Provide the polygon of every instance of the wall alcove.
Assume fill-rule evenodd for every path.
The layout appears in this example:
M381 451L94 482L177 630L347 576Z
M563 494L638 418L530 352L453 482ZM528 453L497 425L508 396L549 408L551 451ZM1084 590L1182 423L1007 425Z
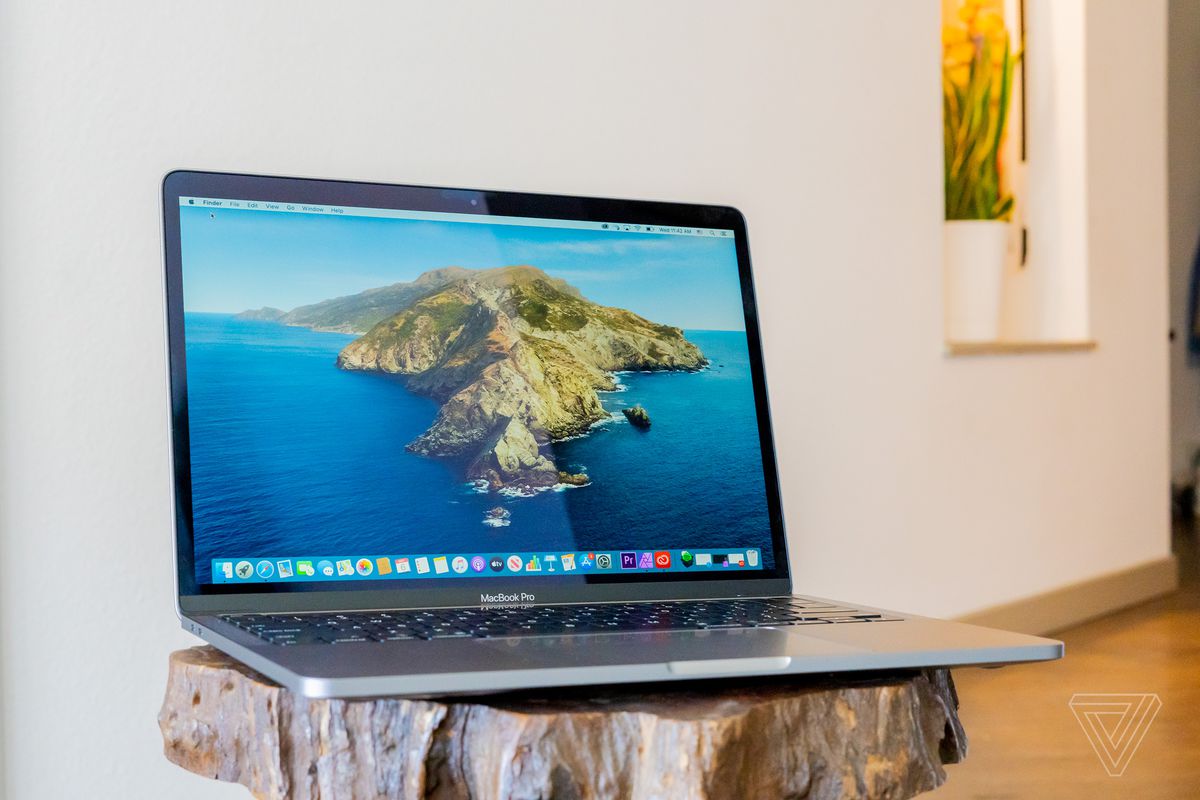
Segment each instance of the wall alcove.
M983 335L956 335L965 329L953 320L979 313L980 303L964 309L962 293L954 287L950 263L945 264L945 351L952 355L1090 350L1095 347L1089 321L1087 142L1087 20L1084 0L942 0L944 93L953 79L964 80L965 59L986 57L985 40L1001 20L1014 55L1005 131L997 149L1000 192L1012 196L1006 247L993 296L981 305L996 319ZM948 126L943 133L948 141L953 131ZM952 258L949 243L944 258ZM1001 57L993 47L993 60Z

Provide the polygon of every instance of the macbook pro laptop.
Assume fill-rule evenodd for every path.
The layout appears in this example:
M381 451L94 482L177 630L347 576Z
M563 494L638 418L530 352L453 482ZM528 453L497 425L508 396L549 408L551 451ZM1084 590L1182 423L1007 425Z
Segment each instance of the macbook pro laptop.
M184 628L295 692L318 697L492 692L534 687L1038 661L1061 657L1062 643L800 594L791 580L745 220L729 207L180 171L164 179L165 286L169 356L178 610Z

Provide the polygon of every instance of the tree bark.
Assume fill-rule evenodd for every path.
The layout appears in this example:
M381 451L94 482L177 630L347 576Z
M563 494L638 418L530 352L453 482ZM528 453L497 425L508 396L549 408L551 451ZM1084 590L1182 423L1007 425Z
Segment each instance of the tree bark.
M694 798L698 800L798 798L907 798L938 787L945 779L944 765L964 758L966 745L950 673L945 670L693 683L603 687L435 699L382 698L322 701L296 696L209 646L171 653L167 689L159 720L167 759L195 773L245 785L256 797L298 800L362 800L384 798L592 800L602 798Z

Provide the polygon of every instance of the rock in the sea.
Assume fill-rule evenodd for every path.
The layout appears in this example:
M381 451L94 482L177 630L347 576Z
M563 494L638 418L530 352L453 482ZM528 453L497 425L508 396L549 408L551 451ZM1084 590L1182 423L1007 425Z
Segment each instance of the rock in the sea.
M639 404L632 407L623 409L623 414L633 426L644 429L649 429L651 425L651 421L648 413L645 408Z
M496 506L485 513L484 517L482 521L484 525L494 528L509 527L511 514L509 510L501 506Z
M511 516L510 512L502 506L495 506L487 512L487 516L492 519L506 519Z
M590 477L585 473L571 473L562 470L558 474L558 483L576 486L583 486L590 483Z

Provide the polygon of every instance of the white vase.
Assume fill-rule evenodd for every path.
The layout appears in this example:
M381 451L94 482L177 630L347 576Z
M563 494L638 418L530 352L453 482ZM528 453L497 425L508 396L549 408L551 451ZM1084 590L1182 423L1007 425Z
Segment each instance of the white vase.
M990 220L949 220L944 223L943 269L945 336L947 340L957 342L997 341L1000 335L1001 293L1011 227L1010 222Z

